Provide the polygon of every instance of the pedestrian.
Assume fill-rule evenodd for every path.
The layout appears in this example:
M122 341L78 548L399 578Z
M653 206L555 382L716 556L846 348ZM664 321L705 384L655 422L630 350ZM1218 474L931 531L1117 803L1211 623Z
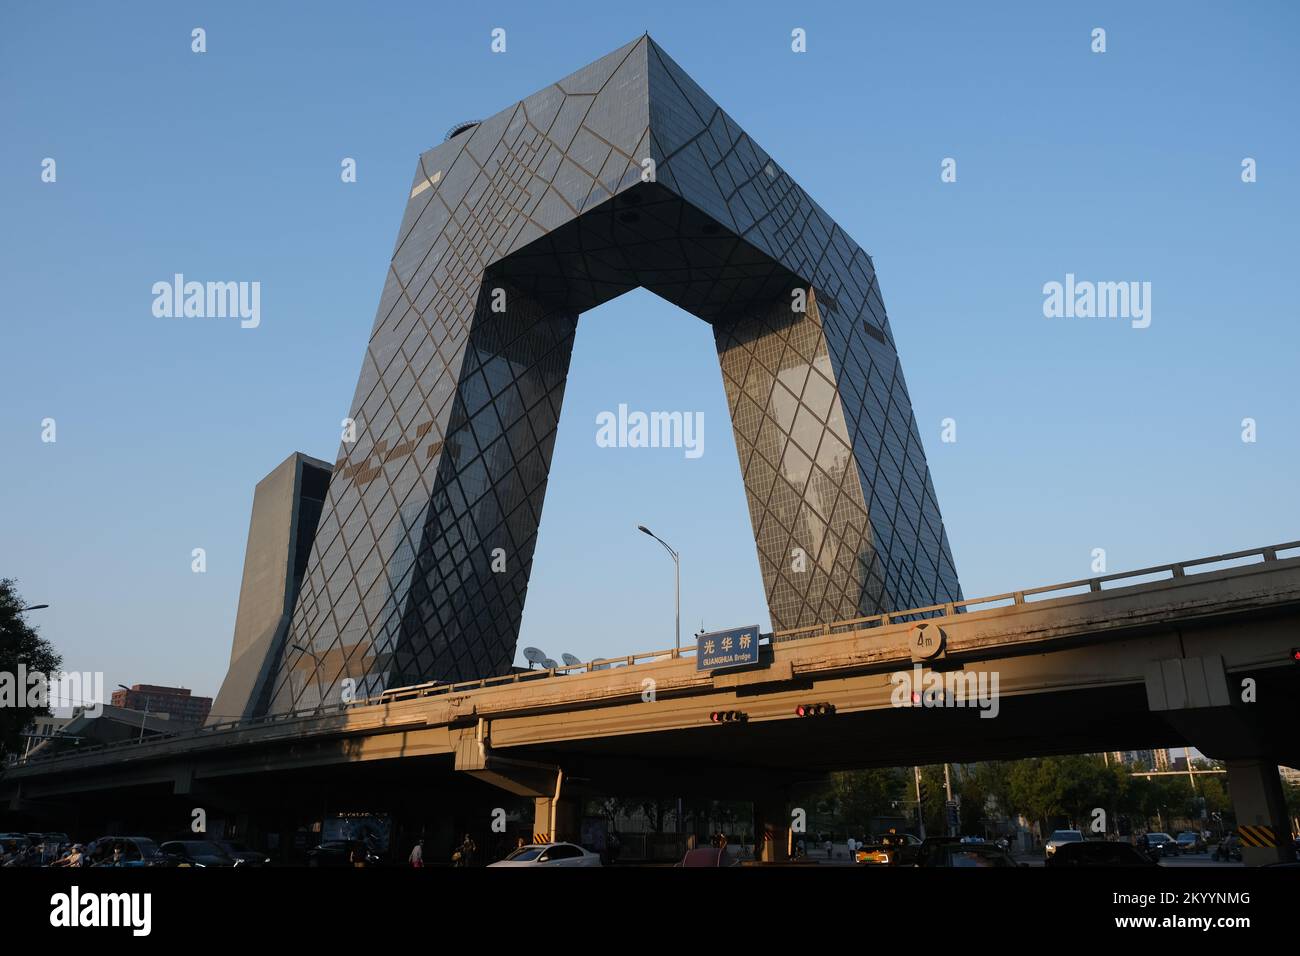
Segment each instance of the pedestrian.
M66 854L57 859L50 864L51 867L80 867L82 865L82 849L81 845L77 844L70 847Z
M423 868L423 848L424 842L421 838L416 843L411 852L409 858L409 864L414 868Z
M470 835L466 833L461 844L453 854L453 866L460 867L469 867L472 863L473 855L477 848Z

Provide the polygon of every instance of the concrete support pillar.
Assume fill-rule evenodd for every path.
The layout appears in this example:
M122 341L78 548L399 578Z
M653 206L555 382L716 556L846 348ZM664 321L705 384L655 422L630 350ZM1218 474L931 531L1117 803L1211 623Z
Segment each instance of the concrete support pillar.
M456 744L454 767L484 782L519 796L532 798L534 806L532 834L534 841L564 841L577 843L580 838L580 806L577 800L565 793L563 771L559 766L503 757L493 753L490 744L490 728L486 720L480 720L476 727L463 730Z
M1291 841L1289 819L1276 760L1252 759L1225 760L1230 793L1239 829L1243 861L1249 867L1275 862L1288 862L1294 859ZM1251 843L1270 843L1274 846L1251 846Z
M580 837L580 809L576 800L562 797L557 801L553 796L535 796L534 801L533 839L540 840L578 842Z
M765 863L785 862L790 858L792 837L791 828L791 817L788 807L787 796L783 793L768 793L755 800L754 806L755 858Z

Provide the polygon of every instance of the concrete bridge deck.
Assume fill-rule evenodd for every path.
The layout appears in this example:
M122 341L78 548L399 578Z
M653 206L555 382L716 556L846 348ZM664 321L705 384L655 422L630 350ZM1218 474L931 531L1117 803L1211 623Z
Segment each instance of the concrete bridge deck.
M754 666L732 671L697 671L692 650L659 652L463 684L405 688L336 709L206 728L195 732L54 755L11 768L0 779L0 795L11 807L128 787L154 787L183 796L230 784L245 789L290 774L392 768L473 778L542 800L563 775L567 793L641 792L649 788L738 798L777 784L784 788L837 769L1192 745L1211 756L1260 768L1300 762L1294 729L1300 721L1300 668L1291 657L1300 640L1300 542L1282 546L775 635ZM918 672L943 677L949 689L982 688L991 696L964 706L912 706L898 675ZM834 716L798 717L795 708L804 703L831 703ZM720 724L710 717L720 710L740 717ZM917 649L922 635L939 641Z

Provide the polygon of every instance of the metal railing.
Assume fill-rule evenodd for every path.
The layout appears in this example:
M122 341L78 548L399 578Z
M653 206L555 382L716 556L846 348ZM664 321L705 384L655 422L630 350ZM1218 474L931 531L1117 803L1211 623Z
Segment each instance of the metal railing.
M694 656L696 647L684 647L602 659L452 683L431 682L385 690L379 694L335 704L273 714L262 717L209 724L199 728L91 746L54 754L34 754L19 761L17 766L186 738L196 738L279 723L302 722L346 712L355 708L382 705L436 696L450 696L485 689L664 660ZM1001 594L885 613L826 624L784 630L760 637L770 643L807 639L914 621L948 617L987 605L1012 606L1026 604L1029 597L1054 594L1087 588L1089 592L1101 592L1105 583L1166 574L1169 580L1187 577L1187 569L1253 558L1266 562L1278 560L1279 552L1300 551L1300 540L1275 545L1010 592Z
M1188 568L1249 558L1261 558L1264 562L1276 560L1279 552L1300 550L1300 540L1267 547L1212 556L1169 564L1026 589L995 595L892 612L826 624L809 626L775 632L776 641L794 639L800 635L807 637L824 635L937 617L947 617L985 605L1018 605L1029 603L1026 599L1031 596L1078 590L1086 587L1091 593L1105 590L1102 585L1108 582L1167 574L1170 580L1185 577ZM1072 596L1062 593L1058 597Z

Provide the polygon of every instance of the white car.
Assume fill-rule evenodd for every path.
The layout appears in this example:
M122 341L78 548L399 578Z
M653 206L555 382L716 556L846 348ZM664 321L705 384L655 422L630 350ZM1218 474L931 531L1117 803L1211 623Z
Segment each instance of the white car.
M600 856L574 844L562 842L543 844L532 844L517 848L503 860L489 865L493 867L597 867L602 865Z

